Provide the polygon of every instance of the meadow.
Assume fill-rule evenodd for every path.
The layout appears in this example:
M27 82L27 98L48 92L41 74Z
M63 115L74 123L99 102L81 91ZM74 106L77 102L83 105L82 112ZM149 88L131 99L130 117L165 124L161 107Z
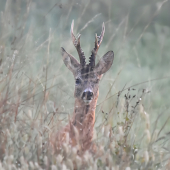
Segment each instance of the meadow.
M28 170L50 169L55 170L79 169L134 170L170 170L170 93L170 9L170 0L104 0L89 0L85 1L79 0L53 0L49 1L41 0L0 0L0 7L1 14L0 23L0 170ZM79 157L76 153L76 148L71 148L65 143L61 154L55 154L50 145L49 137L68 123L74 108L74 79L71 73L64 65L61 54L61 47L64 47L67 51L78 59L77 53L70 36L70 27L73 19L75 24L74 30L75 34L81 33L81 45L86 57L89 57L94 46L95 34L100 34L103 21L106 29L103 41L97 55L97 60L110 50L114 51L114 59L112 67L103 77L100 83L100 95L97 103L94 141L98 147L99 156L94 155L87 151L83 157Z

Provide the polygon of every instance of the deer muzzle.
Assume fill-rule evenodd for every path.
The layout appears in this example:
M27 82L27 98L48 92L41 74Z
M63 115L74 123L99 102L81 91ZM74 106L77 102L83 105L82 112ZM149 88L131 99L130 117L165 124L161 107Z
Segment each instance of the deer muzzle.
M93 91L90 89L86 89L82 94L82 98L85 104L88 105L90 104L93 99Z

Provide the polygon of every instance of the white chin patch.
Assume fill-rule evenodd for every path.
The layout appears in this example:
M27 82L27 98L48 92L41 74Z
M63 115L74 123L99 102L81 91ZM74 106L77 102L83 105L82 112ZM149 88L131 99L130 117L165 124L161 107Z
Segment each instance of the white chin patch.
M83 99L83 100L85 104L85 105L89 105L90 104L92 100L87 100Z

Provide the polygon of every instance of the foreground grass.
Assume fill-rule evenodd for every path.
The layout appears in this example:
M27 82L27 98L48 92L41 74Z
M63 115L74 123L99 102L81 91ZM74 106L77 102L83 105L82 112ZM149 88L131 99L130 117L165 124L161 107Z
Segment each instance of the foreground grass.
M34 14L30 14L30 12L39 12L35 9L36 3L32 6L30 2L26 3L25 11L20 7L24 5L19 1L13 4L11 1L7 1L1 16L0 33L1 31L0 46L0 140L0 169L95 169L145 169L170 169L169 146L169 104L168 83L162 83L162 81L170 81L161 79L150 81L150 77L157 75L163 78L168 78L169 47L168 46L170 29L159 25L155 23L156 36L150 32L146 32L145 28L139 36L136 36L140 29L130 29L128 33L127 15L124 19L116 28L112 22L106 23L106 29L115 30L116 33L111 32L112 37L106 31L106 37L101 50L103 53L109 49L116 48L115 59L112 70L103 79L100 90L100 96L96 112L96 118L94 142L97 146L97 154L92 154L87 151L83 157L79 157L76 153L78 147L72 148L64 142L61 154L55 154L51 147L49 139L55 132L63 127L68 121L68 115L72 113L74 99L73 95L74 81L72 77L68 74L67 69L63 67L59 50L61 43L70 51L75 55L75 50L68 39L69 35L69 25L63 23L69 19L68 12L66 20L57 20L59 23L57 28L49 28L47 23L46 28L36 23L31 24L30 17L34 18ZM90 36L83 37L85 51L90 51L92 45L85 43L86 42L93 42ZM93 23L93 20L98 16L97 11L94 16L87 24ZM80 25L83 15L76 20ZM130 75L133 74L134 79L131 83ZM49 19L52 15L44 12ZM149 68L152 68L153 75L149 72ZM89 25L88 29L93 32L94 31ZM148 80L148 82L140 83L144 80ZM162 60L160 52L165 59ZM125 25L121 29L121 23ZM126 58L118 60L122 56ZM82 27L80 32L86 28ZM146 58L140 56L145 54ZM124 36L122 41L122 31ZM159 67L161 62L163 67ZM91 9L88 5L86 8ZM62 25L63 30L59 27ZM147 56L154 56L154 58Z

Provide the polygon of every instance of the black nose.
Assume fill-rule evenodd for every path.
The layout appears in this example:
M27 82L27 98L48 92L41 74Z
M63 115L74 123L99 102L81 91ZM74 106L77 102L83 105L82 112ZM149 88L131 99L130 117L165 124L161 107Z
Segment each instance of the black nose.
M93 96L93 92L89 91L84 91L86 92L83 92L82 98L86 98L86 100L91 100Z

